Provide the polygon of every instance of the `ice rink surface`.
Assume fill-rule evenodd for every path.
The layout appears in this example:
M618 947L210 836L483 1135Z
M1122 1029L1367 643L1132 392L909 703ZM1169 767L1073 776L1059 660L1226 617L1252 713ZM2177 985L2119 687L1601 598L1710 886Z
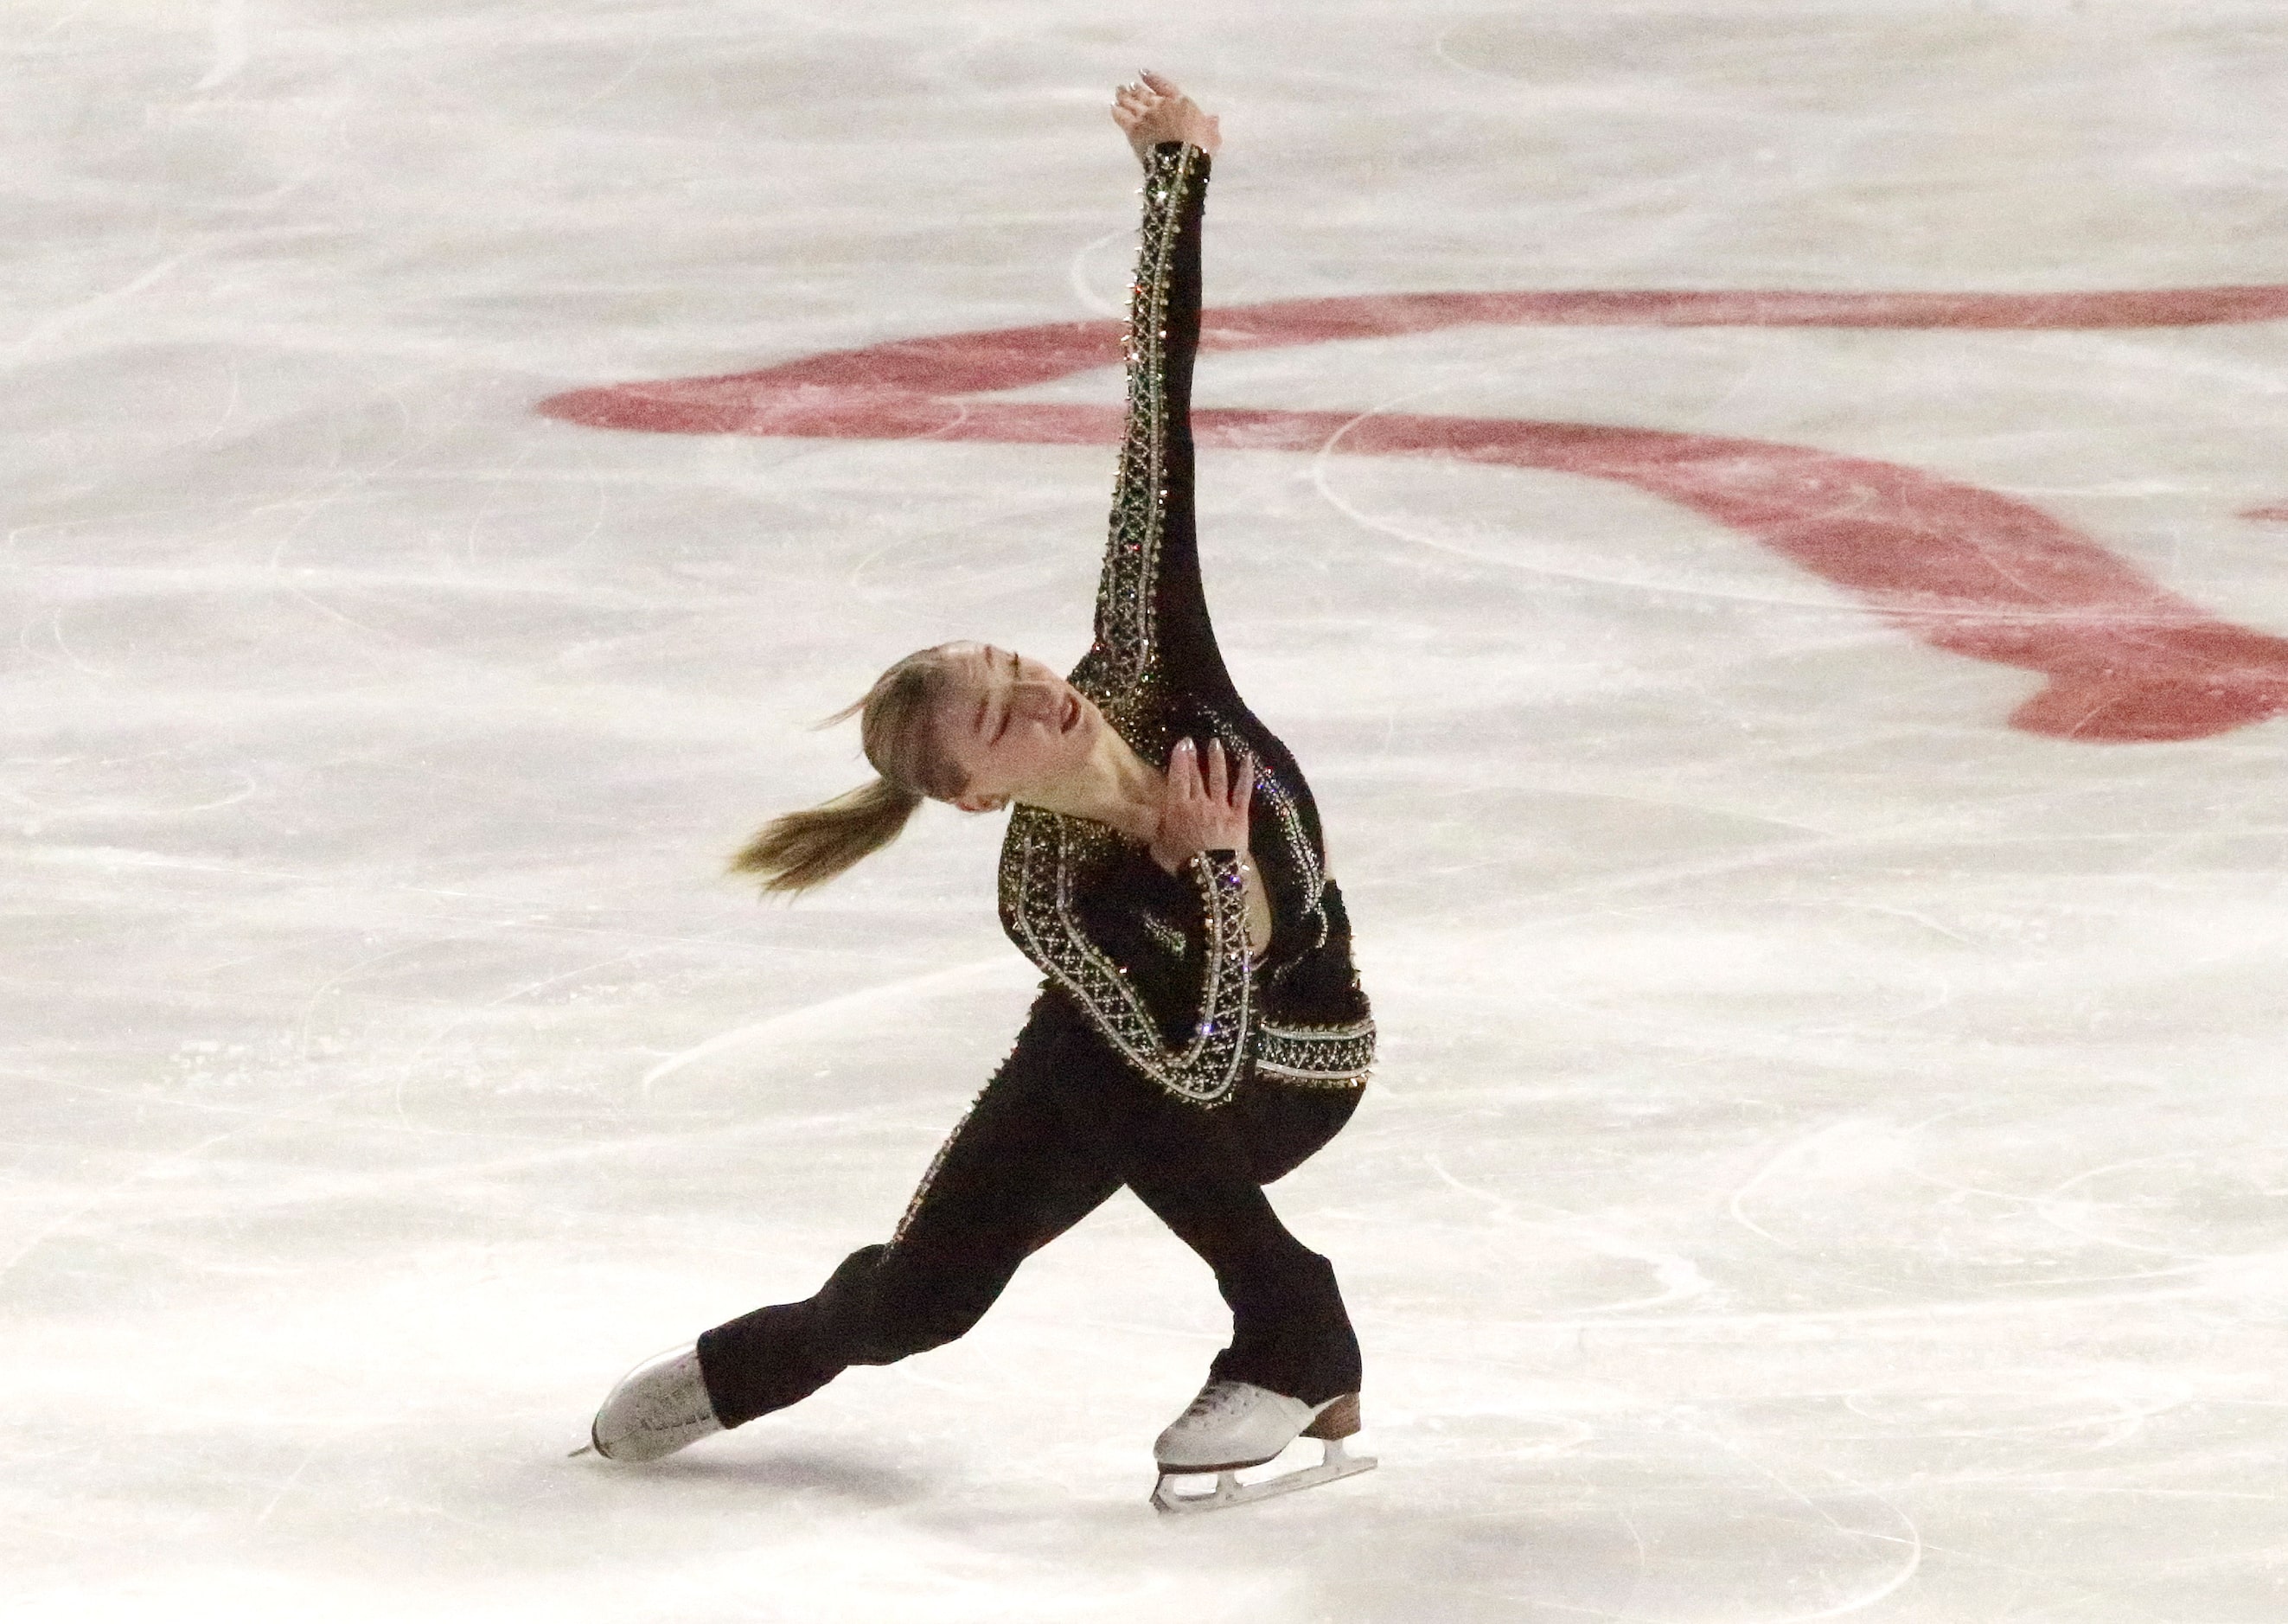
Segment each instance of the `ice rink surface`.
M2288 1142L2280 1050L2288 791L2288 6L2218 1L1172 5L16 0L5 6L7 647L4 1204L0 1213L0 1613L12 1619L1342 1624L2272 1624L2288 1605ZM1273 1196L1341 1272L1366 1349L1369 1477L1225 1517L1170 1522L1147 1509L1151 1437L1189 1398L1226 1325L1206 1270L1125 1196L1033 1262L973 1335L644 1470L564 1458L627 1365L757 1303L807 1294L848 1248L886 1236L917 1175L1013 1036L1034 979L993 918L995 823L933 808L894 850L796 907L759 905L719 869L761 818L857 783L854 734L806 730L909 648L966 634L1069 663L1082 651L1112 458L1102 443L1029 443L991 425L1117 399L1108 367L1040 379L917 431L645 433L544 411L566 394L764 370L832 350L1117 314L1134 219L1133 166L1101 107L1139 64L1167 70L1226 117L1206 249L1212 306L1440 293L1757 292L1734 306L1571 299L1557 313L1211 354L1199 399L1238 425L1201 462L1208 584L1240 686L1312 770L1385 1037L1380 1072L1351 1129Z

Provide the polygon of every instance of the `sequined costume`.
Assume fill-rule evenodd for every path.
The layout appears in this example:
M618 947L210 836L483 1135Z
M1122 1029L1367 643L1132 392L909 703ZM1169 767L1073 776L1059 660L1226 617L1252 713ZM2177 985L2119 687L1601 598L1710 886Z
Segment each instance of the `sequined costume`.
M1260 961L1250 964L1243 878L1235 853L1204 853L1172 877L1139 846L1100 824L1021 806L1013 815L999 867L1004 927L1046 979L1017 1044L930 1166L890 1242L852 1253L812 1298L759 1309L703 1333L696 1349L711 1405L727 1427L794 1403L852 1364L886 1364L961 1336L995 1300L1022 1261L1125 1186L1211 1266L1233 1317L1233 1336L1210 1373L1315 1404L1359 1389L1361 1357L1331 1265L1286 1230L1262 1190L1327 1142L1355 1111L1373 1052L1373 1028L1350 960L1348 918L1324 862L1316 808L1292 757L1239 700L1216 648L1200 580L1192 513L1188 396L1199 321L1199 231L1209 159L1199 150L1169 142L1151 154L1128 349L1128 412L1092 649L1071 678L1142 758L1163 762L1177 737L1219 738L1259 762L1249 844L1273 910L1274 935Z
M1275 931L1263 961L1251 971L1241 874L1234 854L1204 853L1172 878L1141 848L1100 824L1021 805L1013 813L1000 862L1000 912L1008 935L1131 1065L1173 1095L1211 1107L1227 1100L1249 1067L1286 1084L1358 1087L1373 1060L1374 1029L1351 962L1349 925L1339 888L1326 873L1317 809L1293 756L1239 698L1216 645L1201 578L1194 515L1188 405L1199 324L1200 230L1209 158L1171 142L1154 152L1147 174L1144 225L1127 338L1127 413L1091 651L1069 676L1143 760L1164 763L1176 739L1215 740L1257 760L1250 847L1270 900Z

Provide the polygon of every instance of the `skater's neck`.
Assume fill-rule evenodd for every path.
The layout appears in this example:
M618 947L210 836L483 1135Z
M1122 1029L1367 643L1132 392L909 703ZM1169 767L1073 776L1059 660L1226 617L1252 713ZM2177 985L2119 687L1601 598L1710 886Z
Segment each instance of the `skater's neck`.
M1018 792L1015 800L1053 812L1100 823L1140 842L1149 843L1158 832L1166 782L1164 774L1140 757L1114 729L1100 728L1086 757L1070 770Z

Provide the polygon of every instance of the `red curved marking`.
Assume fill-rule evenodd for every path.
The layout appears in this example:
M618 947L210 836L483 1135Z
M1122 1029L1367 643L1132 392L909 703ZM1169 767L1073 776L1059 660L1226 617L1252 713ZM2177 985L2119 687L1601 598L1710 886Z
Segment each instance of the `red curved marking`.
M1992 491L1934 478L1897 465L1769 442L1598 426L1427 416L1201 410L1193 421L1204 446L1433 457L1576 473L1629 483L1735 528L1859 598L1889 621L1941 649L2046 674L2049 683L2012 715L2012 725L2037 734L2099 743L2204 737L2288 711L2288 641L2217 619L2038 509ZM595 426L654 432L1075 444L1116 441L1122 423L1116 408L1012 402L974 397L1119 363L1119 322L1061 323L913 339L810 357L751 373L572 391L542 402L544 414ZM1209 313L1203 347L1239 351L1496 323L1793 325L2012 329L2181 325L2288 318L2288 286L2037 296L1664 292L1450 293L1289 301Z
M2288 521L2288 504L2276 504L2260 506L2243 511L2239 516L2251 521L2275 522Z

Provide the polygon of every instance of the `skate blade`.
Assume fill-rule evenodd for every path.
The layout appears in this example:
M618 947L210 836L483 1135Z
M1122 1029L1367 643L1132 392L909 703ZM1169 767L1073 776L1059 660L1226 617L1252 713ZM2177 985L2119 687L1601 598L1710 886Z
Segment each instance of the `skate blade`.
M1206 1474L1162 1473L1150 1498L1156 1509L1164 1514L1193 1514L1230 1509L1329 1483L1374 1469L1379 1462L1373 1457L1348 1455L1339 1439L1325 1443L1322 1463L1252 1484L1240 1483L1235 1470L1217 1471L1214 1489L1204 1493L1186 1494L1178 1492L1171 1485L1177 1477Z
M568 1453L567 1459L576 1459L588 1454L598 1453L592 1444L588 1444Z

